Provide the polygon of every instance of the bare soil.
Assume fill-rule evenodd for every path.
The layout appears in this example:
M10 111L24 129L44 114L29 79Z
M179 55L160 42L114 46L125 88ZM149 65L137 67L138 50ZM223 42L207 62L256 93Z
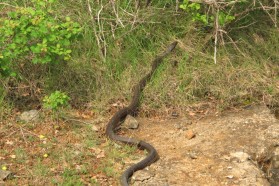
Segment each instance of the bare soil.
M151 143L158 151L160 159L149 167L134 174L131 181L132 186L184 186L207 185L211 186L228 185L274 186L279 185L279 121L266 106L252 106L245 109L226 111L220 115L215 110L201 107L178 114L170 110L168 115L163 116L148 118L136 118L139 122L140 127L135 130L120 130L123 135L137 138ZM104 135L104 129L107 124L109 117L103 118L90 113L78 113L79 118L60 123L43 121L28 124L19 123L13 119L9 121L0 121L0 163L2 170L4 165L14 174L14 178L0 181L0 185L57 185L56 183L63 185L89 185L114 186L119 185L118 179L120 175L127 167L145 157L144 153L127 148L110 142ZM45 153L49 156L44 157Z
M272 157L279 157L279 148L275 145L279 145L279 122L266 106L254 106L239 111L227 112L221 115L209 116L201 120L194 119L192 120L187 117L179 117L175 119L159 120L161 119L138 119L141 127L137 130L129 130L126 135L147 141L153 145L159 151L160 159L145 170L136 172L132 178L132 185L137 186L144 185L165 186L210 185L214 186L221 185L261 185L265 186L270 185L279 185L278 178L279 178L278 161L273 163L277 165L272 167ZM131 162L126 165L127 167ZM266 174L262 170L267 172Z

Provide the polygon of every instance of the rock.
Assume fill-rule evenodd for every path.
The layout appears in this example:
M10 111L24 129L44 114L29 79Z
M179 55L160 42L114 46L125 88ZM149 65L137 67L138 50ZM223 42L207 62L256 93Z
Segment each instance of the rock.
M11 179L13 177L13 173L9 171L0 170L0 181L4 181L8 179Z
M233 160L235 159L239 162L244 162L248 160L250 156L246 153L241 151L238 152L230 153L232 161Z
M263 169L266 173L270 183L273 185L279 185L279 146L277 145L271 145L268 150L266 159L263 163L264 167L268 167L267 168L266 170Z
M154 173L148 170L144 169L144 170L136 172L132 177L133 180L136 181L140 181L142 182L151 178L152 177L154 177Z
M179 117L179 114L175 111L173 111L171 114L172 119L173 118L175 118Z
M235 177L233 175L229 175L225 177L229 179L231 179Z
M95 125L94 124L91 128L94 132L98 132L99 130L97 126Z
M190 125L193 123L190 121L184 121L182 122L178 122L174 124L174 128L178 129L179 130L185 131L189 129L185 126Z
M123 124L122 123L122 127L130 129L137 129L139 126L139 124L137 120L133 117L129 115L128 115L125 120Z
M184 122L186 125L192 125L192 121L190 120L188 120Z
M279 156L274 156L272 160L272 164L274 169L279 169Z
M197 159L198 157L196 153L194 152L190 152L189 155L190 158L193 159Z
M173 126L177 129L181 129L182 128L182 124L181 123L177 123Z
M37 110L29 110L31 111L27 111L23 112L19 117L19 120L24 122L37 121L39 120L39 111Z
M186 138L190 140L191 139L195 137L196 136L194 132L191 130L187 130L185 134Z

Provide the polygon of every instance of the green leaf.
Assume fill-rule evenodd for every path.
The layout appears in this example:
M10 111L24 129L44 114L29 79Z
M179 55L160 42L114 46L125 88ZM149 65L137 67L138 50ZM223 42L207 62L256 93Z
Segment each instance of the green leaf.
M45 38L43 38L43 42L41 43L46 44L47 43L47 39Z
M33 53L41 53L41 47L39 46L31 46L30 48Z
M187 8L187 5L183 4L182 3L179 7L184 10L188 9Z
M18 15L17 12L10 12L9 11L8 16L14 19L17 18Z
M32 61L32 63L36 64L40 62L41 61L37 58L33 58Z
M18 75L14 72L13 72L11 73L10 74L11 77L16 77Z

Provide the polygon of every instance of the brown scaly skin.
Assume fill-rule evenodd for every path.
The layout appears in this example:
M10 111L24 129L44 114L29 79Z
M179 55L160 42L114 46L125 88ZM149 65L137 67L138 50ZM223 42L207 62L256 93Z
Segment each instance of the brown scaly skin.
M139 170L143 169L159 159L159 155L153 146L143 141L117 135L115 132L116 128L118 128L121 123L126 117L128 115L135 115L139 106L140 95L146 84L150 79L153 74L157 68L162 62L164 57L168 55L176 46L178 42L175 41L168 47L166 51L155 59L152 64L152 68L150 72L140 80L138 84L133 87L133 96L131 101L129 105L115 113L108 123L106 130L106 134L111 140L124 143L125 144L136 146L142 150L147 150L148 154L146 158L134 165L128 168L122 175L120 181L123 186L129 186L129 179L133 174L135 172Z

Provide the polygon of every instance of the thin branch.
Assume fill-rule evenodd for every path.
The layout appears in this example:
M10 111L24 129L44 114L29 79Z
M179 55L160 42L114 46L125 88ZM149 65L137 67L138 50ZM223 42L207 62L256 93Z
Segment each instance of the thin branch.
M133 29L135 24L137 21L137 20L139 9L138 10L137 8L136 13L134 16L133 23L132 21L131 31Z
M136 20L134 21L122 19L122 22L132 23L137 22L135 23L140 23L143 24L141 23L154 24L161 24L162 22L151 21L141 20ZM112 21L116 21L116 19L101 17L103 18L98 18L101 20ZM97 18L93 18L96 20L97 20Z
M104 57L101 50L102 47L101 46L100 39L97 33L96 26L93 14L92 13L92 9L90 4L90 0L87 0L87 4L89 12L90 15L93 28L93 30L97 43L99 49L100 57L104 59Z
M25 136L23 132L22 127L20 127L20 130L23 138L26 144L27 144L27 142Z
M0 3L0 5L10 6L11 7L15 8L18 7L7 3Z
M115 14L117 22L121 25L121 27L125 28L123 27L125 27L122 22L120 18L119 19L118 11L116 11L116 8L115 1L113 0L111 2L114 14Z
M271 15L264 6L260 0L259 2L262 8L268 15L273 22L275 26L276 24L276 23L272 16Z
M99 29L100 32L102 37L100 37L101 42L102 40L103 45L101 49L102 53L104 57L104 59L106 59L106 55L107 51L106 46L106 41L105 36L103 30L103 23L101 23L100 19L100 15L103 9L103 5L101 5L101 9L98 11L97 16L98 20L97 18Z
M243 57L247 57L246 56L238 47L235 42L236 41L232 41L234 40L227 34L228 33L222 30L219 31L223 33L229 38L229 39L234 46Z
M176 12L178 12L179 6L179 0L176 0Z
M274 0L275 8L274 18L275 20L275 26L277 29L277 5L278 1L276 0Z
M218 40L219 24L219 20L218 22L219 16L219 9L217 6L217 11L215 17L215 35L214 50L214 63L217 64L217 48Z
M238 27L232 28L229 30L234 30L241 29L249 27L257 22L254 22L250 23L250 24Z

